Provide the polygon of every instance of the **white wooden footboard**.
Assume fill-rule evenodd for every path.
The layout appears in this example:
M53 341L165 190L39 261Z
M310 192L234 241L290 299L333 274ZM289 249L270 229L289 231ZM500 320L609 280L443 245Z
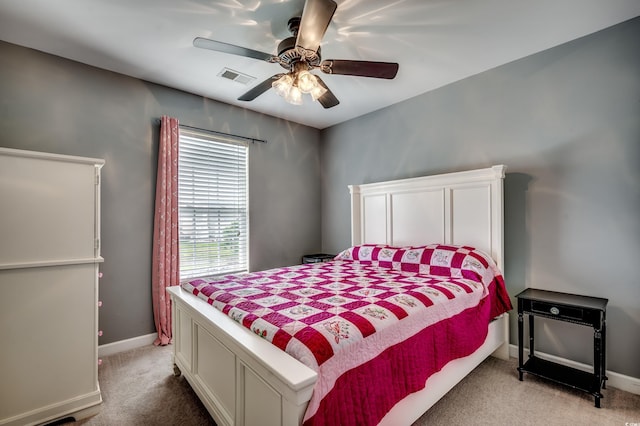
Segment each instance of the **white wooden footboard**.
M187 293L179 287L168 288L173 304L174 364L185 377L219 426L266 425L300 425L314 385L317 379L317 373L271 344L259 338L224 314L213 308L204 301Z

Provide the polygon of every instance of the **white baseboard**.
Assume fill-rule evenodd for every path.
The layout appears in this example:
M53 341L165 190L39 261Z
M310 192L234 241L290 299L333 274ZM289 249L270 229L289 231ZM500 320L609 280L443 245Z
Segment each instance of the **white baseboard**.
M153 344L158 335L157 333L153 333L111 343L98 346L98 356L101 357L110 355L126 351Z
M607 382L607 387L611 386L621 390L640 395L640 379L607 370L606 373L608 379ZM557 363L566 366L589 372L593 372L593 366L581 363L564 358L542 352L536 350L536 357ZM514 344L509 344L509 351L510 357L518 358L518 346ZM525 357L528 356L528 348L524 348Z

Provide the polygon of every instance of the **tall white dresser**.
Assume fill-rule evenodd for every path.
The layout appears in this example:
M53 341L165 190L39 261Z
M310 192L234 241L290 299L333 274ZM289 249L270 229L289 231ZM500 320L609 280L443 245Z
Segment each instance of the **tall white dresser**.
M32 425L70 416L78 419L98 412L102 400L98 382L98 267L103 260L100 255L100 172L104 160L0 148L0 425Z

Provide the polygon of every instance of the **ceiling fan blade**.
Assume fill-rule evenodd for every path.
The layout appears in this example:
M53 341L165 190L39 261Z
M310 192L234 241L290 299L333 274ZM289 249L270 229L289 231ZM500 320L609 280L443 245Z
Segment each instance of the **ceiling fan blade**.
M319 84L327 90L319 99L318 97L318 102L326 109L331 108L338 105L340 102L322 80L319 76L315 75Z
M332 0L307 0L303 11L298 31L296 42L296 47L300 47L308 51L316 52L320 46L323 37L326 31L336 9L338 5Z
M348 75L377 78L390 79L395 78L399 68L398 63L347 60L325 60L320 65L320 69L324 72L330 74Z
M252 58L260 60L269 61L273 58L273 55L235 45L218 41L198 37L193 40L193 45L196 47L246 57Z
M281 74L276 74L260 83L238 98L238 100L245 101L251 101L253 100L271 88L272 88L272 83L277 80L285 74L279 73Z

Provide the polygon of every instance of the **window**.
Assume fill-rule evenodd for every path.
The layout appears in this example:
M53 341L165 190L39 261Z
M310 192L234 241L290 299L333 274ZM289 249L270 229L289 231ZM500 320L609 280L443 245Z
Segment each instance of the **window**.
M180 278L230 273L248 270L248 175L247 170L248 148L246 144L229 137L197 132L180 127L179 150L178 181Z

